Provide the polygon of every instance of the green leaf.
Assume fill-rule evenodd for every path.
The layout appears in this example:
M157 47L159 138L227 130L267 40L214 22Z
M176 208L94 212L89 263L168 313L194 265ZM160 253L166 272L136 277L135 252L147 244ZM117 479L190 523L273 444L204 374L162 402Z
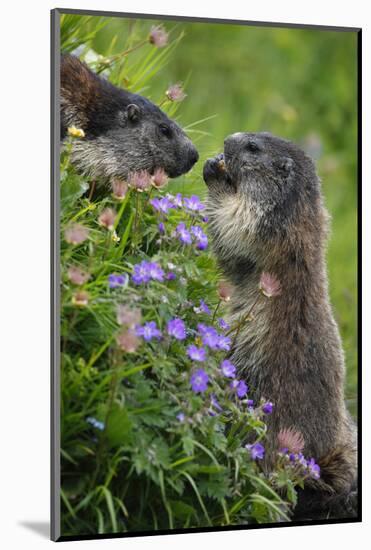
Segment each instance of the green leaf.
M118 404L114 404L108 415L104 434L110 447L117 447L126 444L132 440L132 423L128 415L127 410Z
M107 507L110 517L113 532L117 532L118 531L116 518L116 513L114 504L111 492L105 487L103 485L100 489L102 492L104 496L106 501Z
M69 203L74 202L79 198L89 189L89 185L84 179L79 176L74 174L70 174L69 176L64 179L61 183L61 193L60 193L62 208L66 207Z
M192 477L186 472L182 470L181 475L183 475L188 480L192 487L195 493L200 505L203 512L208 523L208 525L212 525L212 523L207 511L206 507L201 496L196 484Z

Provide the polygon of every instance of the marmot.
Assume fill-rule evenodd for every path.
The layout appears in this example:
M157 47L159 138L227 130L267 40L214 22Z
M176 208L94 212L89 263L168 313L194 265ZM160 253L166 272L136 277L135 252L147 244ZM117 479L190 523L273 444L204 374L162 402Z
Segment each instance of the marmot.
M153 103L140 95L134 94L113 85L107 80L98 76L77 58L71 55L61 55L61 82L60 86L61 108L61 138L65 138L68 127L73 126L80 128L85 132L85 138L73 141L72 161L80 172L93 177L114 177L125 180L130 173L144 170L152 174L157 169L163 169L168 177L174 178L189 171L198 159L198 151L182 129Z
M204 179L208 187L207 211L214 250L222 270L234 287L231 303L230 318L232 325L245 317L256 297L262 272L274 274L281 283L281 293L273 299L260 299L253 313L254 319L242 326L231 350L231 359L246 379L256 401L264 398L274 402L273 414L268 418L265 467L271 468L278 449L277 436L280 430L290 429L301 433L305 440L304 455L315 458L321 468L321 477L301 491L294 518L305 519L357 517L357 487L356 430L346 409L344 398L344 358L338 330L329 301L325 259L325 244L327 235L328 215L324 207L319 181L313 161L293 143L266 133L235 133L224 140L224 155L207 160L204 166Z

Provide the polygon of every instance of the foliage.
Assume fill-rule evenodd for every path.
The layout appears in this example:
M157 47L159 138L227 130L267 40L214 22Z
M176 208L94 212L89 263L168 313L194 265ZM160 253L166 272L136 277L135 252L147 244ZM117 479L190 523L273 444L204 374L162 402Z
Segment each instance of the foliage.
M131 187L118 199L107 189L94 189L89 181L75 173L69 159L74 138L69 137L61 157L61 335L62 535L71 535L288 521L290 512L296 501L296 490L310 473L304 457L280 454L275 471L268 476L261 469L260 444L264 450L266 403L250 403L246 392L231 370L223 371L222 362L230 344L229 328L220 321L224 310L217 293L218 274L207 246L207 225L201 203L194 198L191 203L187 200L199 187L200 167L171 185L169 196L165 189L152 186L142 193ZM147 41L152 22L94 19L77 16L62 16L62 49L76 52L115 83L148 96L169 114L181 120L178 103L166 100L164 93L171 81L159 88L159 75L166 73L171 59L177 59L186 38L177 24L170 26L169 45L158 49ZM202 118L185 126L194 140L210 143L205 127L213 121L213 112L202 110ZM205 350L206 360L197 361L198 349ZM218 133L220 144L226 132L224 128Z

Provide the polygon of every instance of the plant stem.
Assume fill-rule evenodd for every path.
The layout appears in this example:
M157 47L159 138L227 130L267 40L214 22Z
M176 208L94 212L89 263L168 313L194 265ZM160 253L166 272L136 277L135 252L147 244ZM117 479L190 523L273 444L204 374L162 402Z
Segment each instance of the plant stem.
M98 62L99 64L97 70L98 74L107 68L109 68L112 64L115 61L121 57L124 57L148 43L148 42L147 38L146 40L140 42L128 49L122 52L105 59L104 61Z
M92 180L90 189L88 199L89 202L91 202L96 186L96 181L94 180Z
M168 101L169 101L167 97L165 95L165 97L158 105L159 108L163 105Z
M214 323L216 316L217 313L221 304L222 300L220 299L214 311L212 319L212 323Z

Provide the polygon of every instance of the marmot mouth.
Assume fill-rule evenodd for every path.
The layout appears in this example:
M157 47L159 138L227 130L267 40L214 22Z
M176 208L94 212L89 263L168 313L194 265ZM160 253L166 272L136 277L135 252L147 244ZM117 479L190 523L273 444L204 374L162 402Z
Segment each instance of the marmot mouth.
M224 174L224 181L233 192L237 192L237 187L231 175L230 168L230 161L229 157L226 156L225 153L221 153L215 157L218 163L218 167L220 171L220 172Z

